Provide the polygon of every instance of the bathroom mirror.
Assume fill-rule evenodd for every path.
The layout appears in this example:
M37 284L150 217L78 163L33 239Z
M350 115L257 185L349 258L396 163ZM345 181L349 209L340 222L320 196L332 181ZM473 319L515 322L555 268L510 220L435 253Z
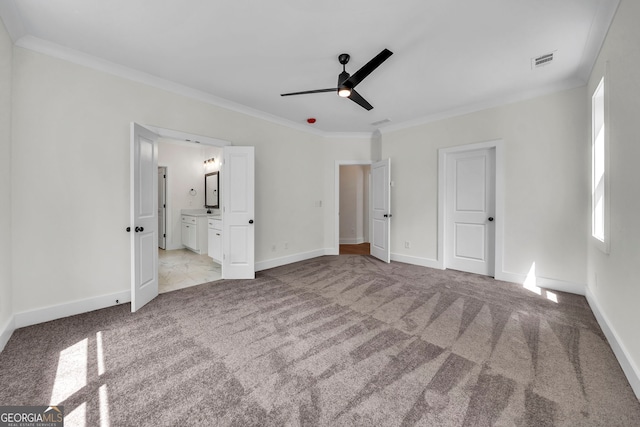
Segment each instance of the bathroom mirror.
M205 208L219 208L219 172L218 171L205 174Z

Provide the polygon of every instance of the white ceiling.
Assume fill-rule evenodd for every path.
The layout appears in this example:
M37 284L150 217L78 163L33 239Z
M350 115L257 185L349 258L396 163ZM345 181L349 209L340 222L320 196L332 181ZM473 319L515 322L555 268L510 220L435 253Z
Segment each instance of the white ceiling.
M378 127L401 127L527 98L585 83L619 0L310 0L217 0L0 0L0 14L16 45L49 52L64 51L66 58L74 57L69 52L77 51L196 90L218 103L293 126L321 132L371 132L378 128L371 123L387 119L391 121ZM370 112L332 92L281 98L280 93L334 87L341 68L336 57L342 52L352 55L346 70L352 74L385 47L395 53L357 87L358 92L375 107ZM555 60L546 66L532 70L531 58L554 51ZM310 116L318 120L313 126L305 122Z

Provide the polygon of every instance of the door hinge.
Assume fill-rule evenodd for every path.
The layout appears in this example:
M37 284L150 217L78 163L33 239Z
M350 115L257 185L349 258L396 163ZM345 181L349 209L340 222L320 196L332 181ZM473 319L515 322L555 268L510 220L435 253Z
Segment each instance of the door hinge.
M164 176L162 177L166 179L166 175L162 175Z
M166 208L166 204L163 204L163 208Z
M166 238L166 234L163 234L163 237Z

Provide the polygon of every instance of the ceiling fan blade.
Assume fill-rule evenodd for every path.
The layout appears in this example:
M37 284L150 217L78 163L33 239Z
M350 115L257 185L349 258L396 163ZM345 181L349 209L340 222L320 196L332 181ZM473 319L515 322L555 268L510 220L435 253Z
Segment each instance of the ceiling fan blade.
M351 94L348 98L350 99L367 110L369 110L373 109L373 106L364 99L359 93L352 89Z
M347 87L354 88L365 78L392 55L393 53L386 48L377 55L366 64L348 78L344 83Z
M329 88L325 89L322 89L305 91L289 93L281 94L281 96L301 95L304 94L320 93L327 92L336 92L338 88Z

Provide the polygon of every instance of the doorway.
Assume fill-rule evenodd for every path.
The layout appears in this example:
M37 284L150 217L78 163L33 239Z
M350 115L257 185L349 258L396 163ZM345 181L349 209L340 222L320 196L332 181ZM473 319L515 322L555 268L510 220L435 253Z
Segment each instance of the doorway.
M504 220L503 197L503 164L502 141L491 141L439 150L439 183L438 258L442 268L447 268L494 277L501 274L502 258L502 236Z
M159 138L157 142L158 148L158 173L158 220L159 224L158 239L159 243L158 260L158 293L163 293L222 279L221 265L208 256L208 228L207 211L204 207L205 203L205 190L204 175L212 171L219 171L223 148L170 138ZM193 214L189 219L197 222L186 226L197 229L190 247L183 236L184 224L183 213L188 211ZM220 214L219 210L213 208L210 214ZM185 246L193 248L194 252Z
M223 162L225 169L221 179L222 206L224 206L222 221L223 247L224 253L222 265L222 277L230 279L255 279L254 246L254 147L231 146L230 142L151 126L142 126L132 121L130 137L131 160L130 175L130 225L125 230L131 234L131 311L135 312L153 299L158 295L158 170L158 139L162 137L223 147ZM188 189L189 195L195 194L193 189ZM184 216L195 215L192 211ZM199 162L200 168L207 165Z
M371 174L369 165L340 165L339 170L340 175L339 182L339 234L340 254L370 254L370 224L369 217L370 207L369 198Z

